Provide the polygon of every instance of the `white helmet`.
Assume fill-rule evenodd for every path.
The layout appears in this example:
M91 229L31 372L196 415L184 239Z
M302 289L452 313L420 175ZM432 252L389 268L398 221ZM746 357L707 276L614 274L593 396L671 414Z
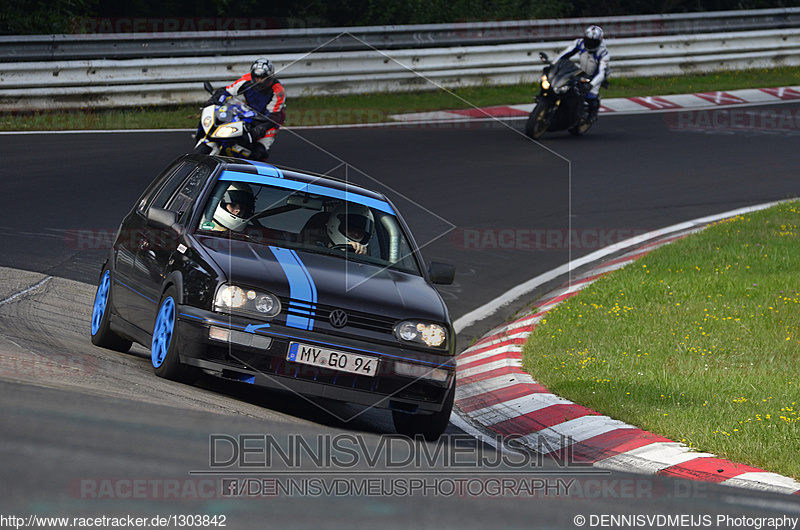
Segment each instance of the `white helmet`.
M275 75L275 70L271 61L263 57L257 59L251 66L251 80L255 82L256 79L263 80L265 85L271 86Z
M253 214L255 203L254 195L249 185L241 183L233 183L228 187L216 208L213 219L217 223L226 228L235 231L240 231L245 227L249 219ZM229 205L234 205L238 206L238 211L230 211L234 208L229 209Z
M600 27L595 25L591 25L585 30L584 35L584 45L588 51L592 51L596 50L600 45L604 37L603 31Z
M371 237L374 231L374 218L370 209L363 205L348 203L343 203L332 212L327 224L327 234L334 245L344 245L352 241L362 244L367 244Z

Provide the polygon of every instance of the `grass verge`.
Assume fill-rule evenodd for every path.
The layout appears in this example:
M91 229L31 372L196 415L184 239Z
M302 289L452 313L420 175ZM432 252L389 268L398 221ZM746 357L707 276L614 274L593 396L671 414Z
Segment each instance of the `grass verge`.
M613 274L601 278L574 297L553 309L533 332L523 351L523 368L553 392L599 412L696 448L739 462L800 479L800 460L796 459L800 441L800 287L800 202L791 202L719 223L654 251Z
M537 88L531 84L504 86L483 86L458 89L448 92L441 90L407 93L391 93L345 96L290 98L287 108L287 126L330 125L389 121L391 114L512 104L531 103ZM195 128L199 119L200 105L168 108L162 107L103 110L8 112L0 114L0 131L85 130L120 129ZM747 88L758 88L800 85L800 68L773 68L738 71L720 71L713 74L642 78L612 78L610 87L602 93L605 98L664 95Z

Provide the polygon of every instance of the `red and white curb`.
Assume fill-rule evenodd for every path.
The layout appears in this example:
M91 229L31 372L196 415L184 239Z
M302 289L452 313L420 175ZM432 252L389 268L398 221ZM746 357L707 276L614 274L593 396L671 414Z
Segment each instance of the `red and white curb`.
M534 312L491 331L457 357L456 424L469 430L479 429L503 436L509 436L535 450L577 463L588 464L600 469L684 478L787 494L800 494L800 483L791 478L695 451L689 447L606 416L553 394L521 369L522 349L529 335L549 310L577 293L598 278L630 263L654 249L698 229L692 228L660 237L617 258L601 264L541 298Z
M724 92L711 92L676 95L622 98L601 99L600 114L632 114L656 111L673 111L748 105L780 103L800 99L800 86L735 90ZM455 110L400 114L392 115L393 120L405 122L428 121L458 121L484 119L527 117L533 109L534 103L526 104Z

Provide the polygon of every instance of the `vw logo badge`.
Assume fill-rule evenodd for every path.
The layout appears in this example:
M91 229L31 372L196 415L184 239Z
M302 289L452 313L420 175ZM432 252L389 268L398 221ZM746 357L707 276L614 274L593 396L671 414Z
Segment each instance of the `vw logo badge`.
M337 328L343 328L347 323L348 318L346 313L342 309L337 309L330 313L329 319L332 325Z

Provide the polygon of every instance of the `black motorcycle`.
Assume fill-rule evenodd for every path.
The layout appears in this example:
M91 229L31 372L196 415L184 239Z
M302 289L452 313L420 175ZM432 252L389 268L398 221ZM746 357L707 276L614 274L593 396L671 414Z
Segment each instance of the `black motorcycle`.
M529 138L538 139L547 131L568 130L571 135L583 135L592 125L594 120L590 119L588 105L584 96L591 90L590 77L568 58L563 58L555 64L551 63L547 55L543 52L538 55L547 65L543 70L540 83L540 92L535 98L535 106L526 122L525 133Z

